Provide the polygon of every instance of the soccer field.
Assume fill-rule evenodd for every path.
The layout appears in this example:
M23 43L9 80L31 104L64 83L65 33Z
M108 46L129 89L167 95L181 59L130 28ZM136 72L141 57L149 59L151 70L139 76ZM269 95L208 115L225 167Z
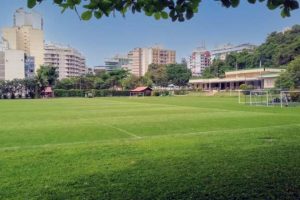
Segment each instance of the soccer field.
M81 98L25 100L0 100L0 199L300 199L300 107L290 108L268 107L253 107L237 104L237 97L186 97L104 98L85 99Z

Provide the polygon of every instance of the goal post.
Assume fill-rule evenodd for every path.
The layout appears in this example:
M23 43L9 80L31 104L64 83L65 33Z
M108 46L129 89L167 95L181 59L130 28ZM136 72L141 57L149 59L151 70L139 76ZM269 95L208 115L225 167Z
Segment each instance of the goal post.
M269 106L269 91L265 90L253 90L251 91L250 92L250 105L261 106L261 105L264 106Z
M280 100L281 107L298 106L300 106L300 90L296 90L292 91L282 91L280 92L280 96L281 102Z
M238 103L241 104L250 104L250 90L238 90Z
M245 104L253 106L275 106L286 107L290 106L291 107L300 106L300 90L289 91L285 91L273 89L269 89L271 90L239 90L238 101L239 104Z

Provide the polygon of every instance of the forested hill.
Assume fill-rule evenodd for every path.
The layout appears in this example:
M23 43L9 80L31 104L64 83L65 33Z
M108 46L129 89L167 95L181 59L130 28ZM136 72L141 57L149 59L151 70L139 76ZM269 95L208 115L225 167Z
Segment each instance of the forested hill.
M298 56L300 56L300 25L294 25L291 29L283 32L274 32L269 35L264 43L259 46L252 52L245 51L240 53L233 53L228 55L225 61L218 60L214 60L211 66L204 71L203 76L204 78L217 77L222 77L225 71L234 70L236 66L240 69L256 68L260 66L260 60L263 67L280 68L285 68L287 64L293 60Z

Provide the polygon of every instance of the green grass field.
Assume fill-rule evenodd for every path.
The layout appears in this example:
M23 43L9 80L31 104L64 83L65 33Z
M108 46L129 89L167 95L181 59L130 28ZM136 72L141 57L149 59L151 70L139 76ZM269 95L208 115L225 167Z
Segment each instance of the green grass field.
M0 100L0 199L300 199L300 108L254 107L237 104L237 97L185 97L117 98L25 100Z

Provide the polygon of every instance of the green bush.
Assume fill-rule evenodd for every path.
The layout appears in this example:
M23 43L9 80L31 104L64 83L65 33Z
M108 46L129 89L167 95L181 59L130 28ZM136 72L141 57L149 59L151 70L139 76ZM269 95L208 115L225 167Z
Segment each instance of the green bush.
M57 97L84 97L85 93L85 91L83 90L70 90L58 89L54 89L54 96Z
M117 96L130 96L130 91L124 91L106 90L70 90L58 89L54 89L54 93L55 97L85 97L86 95L86 94L90 93L95 97L100 97Z
M152 96L169 96L170 94L171 93L167 90L155 90L152 92Z
M130 91L112 91L112 96L130 96Z
M188 94L188 91L186 90L175 90L174 93L176 95L184 95Z
M291 96L291 100L295 102L300 102L300 94L298 93L291 93L290 96Z
M253 85L241 84L239 88L242 90L253 90L254 88L254 86Z
M156 90L157 91L153 91L152 93L152 96L160 96L160 92Z

